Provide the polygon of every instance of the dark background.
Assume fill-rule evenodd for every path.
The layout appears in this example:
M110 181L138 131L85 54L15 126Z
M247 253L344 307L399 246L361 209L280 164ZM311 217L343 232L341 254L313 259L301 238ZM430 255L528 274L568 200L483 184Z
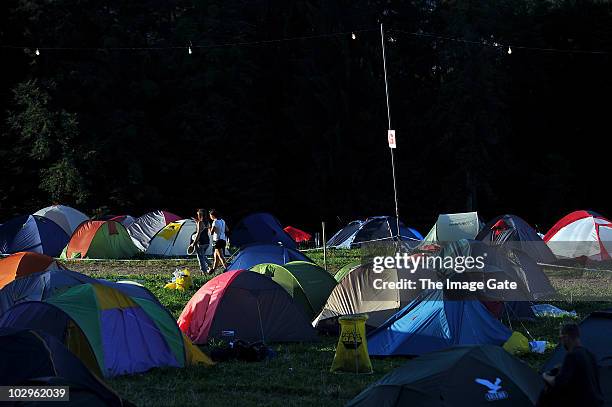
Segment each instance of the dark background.
M315 231L324 219L334 228L355 217L394 213L390 159L386 139L387 121L378 23L385 22L392 124L399 138L396 156L401 219L425 234L439 213L478 210L483 218L514 212L545 232L559 217L577 208L608 212L611 158L605 142L610 136L611 55L522 49L517 46L566 50L612 50L612 8L608 2L580 1L309 1L59 0L53 1L5 0L0 3L0 141L0 221L61 201L90 214L140 214L159 207L189 217L197 207L215 207L232 222L252 211L269 211L284 223ZM212 45L308 36L346 32L337 36L223 47ZM408 34L416 31L467 40L463 42ZM118 50L113 47L160 47L147 50ZM506 46L490 46L495 43L516 45L509 56ZM193 55L185 47L192 41Z

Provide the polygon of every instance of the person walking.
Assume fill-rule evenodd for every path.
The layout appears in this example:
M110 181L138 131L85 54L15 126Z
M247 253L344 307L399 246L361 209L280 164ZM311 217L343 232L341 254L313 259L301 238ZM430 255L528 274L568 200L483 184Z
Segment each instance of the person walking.
M206 213L204 209L198 209L196 213L196 232L188 250L190 254L195 251L198 261L200 269L202 273L209 273L213 270L209 266L206 256L206 251L210 242L209 235L209 230L206 217Z
M213 271L219 266L223 266L224 269L228 267L224 256L224 252L227 242L227 235L228 229L225 221L219 218L218 212L214 209L209 210L209 217L212 222L209 228L209 232L212 236L214 252L212 269Z

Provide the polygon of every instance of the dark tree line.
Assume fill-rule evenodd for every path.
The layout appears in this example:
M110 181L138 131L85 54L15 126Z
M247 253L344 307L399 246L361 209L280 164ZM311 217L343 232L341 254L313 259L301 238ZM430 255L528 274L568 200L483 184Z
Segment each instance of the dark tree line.
M18 49L0 48L3 73L0 77L0 191L0 219L60 201L91 213L140 213L160 207L188 216L196 206L217 207L234 220L251 211L271 211L283 221L313 229L320 222L394 212L389 153L386 143L387 118L378 23L385 23L392 123L398 134L397 166L401 218L407 223L426 230L438 213L478 209L485 218L512 212L546 228L566 212L580 208L608 211L607 195L601 191L608 183L606 140L609 132L609 96L612 89L611 60L608 54L550 52L543 49L576 50L612 50L612 5L598 1L472 0L460 1L340 1L143 0L139 1L7 0L0 5L0 45L18 45ZM269 40L355 31L357 39L344 35L277 42ZM505 44L523 45L544 50L513 49L509 55ZM160 47L148 50L118 50L113 47ZM256 41L260 44L214 46ZM438 37L410 33L437 33Z

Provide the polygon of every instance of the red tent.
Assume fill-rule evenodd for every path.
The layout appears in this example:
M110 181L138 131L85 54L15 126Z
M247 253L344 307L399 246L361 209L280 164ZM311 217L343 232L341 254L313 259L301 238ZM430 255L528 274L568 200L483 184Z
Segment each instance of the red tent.
M293 240L298 243L303 242L310 241L312 237L312 235L308 233L296 228L291 226L288 226L284 228L285 232L290 235Z

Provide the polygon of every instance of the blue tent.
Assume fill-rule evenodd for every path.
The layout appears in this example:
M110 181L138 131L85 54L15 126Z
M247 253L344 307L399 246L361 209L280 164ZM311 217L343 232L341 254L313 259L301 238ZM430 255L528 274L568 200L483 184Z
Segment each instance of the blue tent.
M283 229L279 221L273 215L266 213L256 213L248 216L241 220L236 226L231 233L231 242L234 246L243 247L252 244L281 244L286 247L296 249L296 243Z
M486 344L501 345L510 337L511 331L492 316L481 302L472 300L462 301L452 301L444 299L442 290L430 290L423 292L420 296L398 312L368 336L368 347L370 355L378 356L411 355L418 355L447 348L456 345L469 345Z
M40 253L55 257L59 256L64 247L66 246L70 238L63 229L50 219L35 215L24 215L12 219L0 226L0 254L12 254L22 251L26 251Z
M371 217L364 221L354 221L350 223L331 237L328 242L328 246L334 248L351 248L358 247L364 243L395 240L397 236L397 222L396 217L384 216ZM420 242L424 238L419 232L412 228L406 227L400 220L399 224L400 232L400 239L408 243L413 242Z
M263 244L255 244L243 248L229 265L227 270L247 270L258 264L267 263L282 265L292 261L302 261L313 262L308 257L296 250L279 245Z
M17 279L8 284L0 290L0 315L16 304L27 301L43 301L76 285L91 283L97 283L112 287L126 295L135 298L140 298L159 303L157 299L149 290L142 286L129 282L119 283L103 280L99 280L80 273L64 269L54 269L28 275Z

